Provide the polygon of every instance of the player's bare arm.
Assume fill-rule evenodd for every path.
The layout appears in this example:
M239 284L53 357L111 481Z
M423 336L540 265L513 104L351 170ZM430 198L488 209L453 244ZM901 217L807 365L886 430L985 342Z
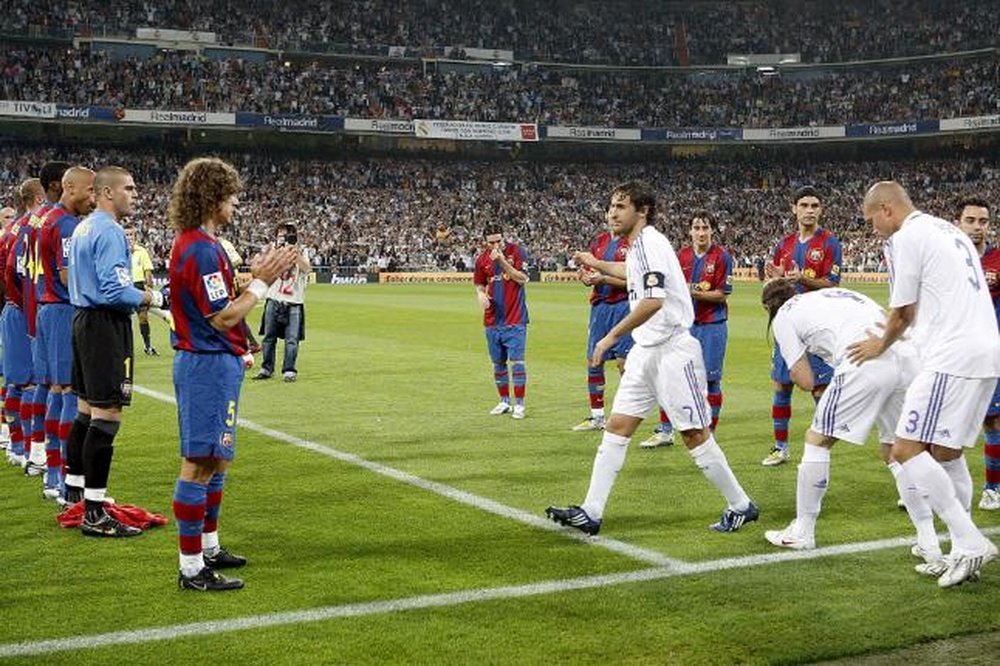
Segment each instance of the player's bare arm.
M484 285L476 285L476 291L478 300L481 306L484 310L488 309L490 305L490 298Z
M699 283L692 283L690 286L691 295L693 300L714 303L724 303L727 299L727 295L722 289L704 290Z
M803 354L789 369L790 377L795 385L803 390L811 392L815 386L815 378L807 355Z
M624 286L626 277L625 262L610 262L597 259L591 252L575 252L573 256L574 261L579 265L588 267L599 272L604 275L621 280L620 286Z
M854 343L848 346L847 351L848 359L853 363L860 365L864 362L878 357L897 340L903 337L904 333L914 320L916 315L916 304L910 304L890 310L881 336L875 331L868 330L866 339Z
M490 254L490 258L495 261L499 262L502 270L510 279L519 284L524 284L528 282L528 278L527 274L515 268L507 259L499 248L494 248Z
M597 367L603 363L604 354L615 345L620 338L640 326L653 316L662 306L664 298L644 298L636 305L625 318L620 321L607 335L596 343L590 361L591 367Z

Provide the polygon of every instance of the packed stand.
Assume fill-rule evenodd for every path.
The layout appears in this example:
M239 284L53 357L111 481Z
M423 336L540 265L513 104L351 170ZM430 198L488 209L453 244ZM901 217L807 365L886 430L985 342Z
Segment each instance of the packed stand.
M692 161L655 164L560 164L375 160L344 162L309 161L244 154L223 155L237 166L247 183L231 237L244 257L252 255L271 238L278 222L293 222L313 264L347 270L470 270L486 224L500 220L532 254L539 269L564 270L574 250L585 248L602 227L607 194L615 183L636 178L655 184L661 193L661 225L676 244L685 244L690 213L698 208L710 211L719 221L718 240L732 250L737 267L753 268L769 252L777 238L794 226L788 198L795 187L816 183L825 194L823 225L837 233L843 241L845 270L881 270L881 247L859 213L859 203L866 187L876 180L895 177L909 189L919 208L949 219L959 198L972 195L1000 201L1000 170L994 161L941 159L899 162L835 162L815 164ZM148 153L47 150L6 145L0 152L0 185L7 191L52 158L89 165L122 164L134 174L140 192L136 221L158 271L163 268L174 235L165 222L170 186L187 156Z
M569 71L528 68L465 74L428 71L412 66L388 67L376 64L287 63L273 60L260 64L239 60L215 61L187 53L161 51L151 59L116 60L104 52L11 47L0 54L0 99L53 102L107 107L228 112L292 113L400 119L424 118L478 121L536 122L544 124L631 127L783 127L912 120L994 114L1000 112L1000 59L995 54L983 57L844 70L765 76L742 70L708 75Z
M610 4L594 0L539 3L526 0L425 0L403 3L363 0L315 3L296 0L276 3L253 0L164 0L125 0L113 3L79 3L66 0L42 4L28 0L13 0L5 14L5 31L42 35L86 35L133 36L139 26L215 32L223 44L248 45L286 51L350 53L386 55L389 47L406 47L406 55L438 55L447 46L513 50L519 60L635 65L722 64L729 53L801 53L803 62L834 62L947 52L996 46L1000 17L989 0L963 0L947 3L924 0L824 3L796 1L753 2L653 3L631 0Z

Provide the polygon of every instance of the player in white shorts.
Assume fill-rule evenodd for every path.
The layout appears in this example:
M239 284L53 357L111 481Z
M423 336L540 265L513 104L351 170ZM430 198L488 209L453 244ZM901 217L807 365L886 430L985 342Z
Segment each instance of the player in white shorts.
M977 577L982 566L996 558L999 549L978 530L970 517L972 482L963 451L974 444L1000 372L1000 339L985 277L975 247L966 235L949 222L917 211L905 190L895 181L883 181L870 187L863 204L864 217L886 241L884 251L890 275L890 309L883 334L873 333L848 348L848 359L859 364L880 357L910 328L923 367L907 391L896 431L892 456L902 464L906 475L926 495L933 510L949 528L952 544L951 554L938 562L917 567L919 572L937 576L940 587L949 587Z
M585 251L574 254L575 263L626 280L629 294L630 313L596 344L589 363L596 366L619 338L631 331L635 343L626 360L626 366L595 460L588 494L581 506L549 507L545 512L552 520L592 535L599 532L606 503L617 475L623 465L629 441L646 414L658 403L667 413L700 470L728 501L719 521L709 527L718 532L732 532L758 518L759 511L734 476L709 427L711 421L705 370L700 344L688 333L694 317L689 287L675 253L666 237L651 225L655 217L655 196L645 184L633 182L618 186L612 193L609 210L612 230L617 236L627 236L631 245L624 263L601 261Z
M901 412L907 388L920 369L916 349L908 342L899 342L883 355L859 367L844 358L848 344L866 338L866 332L884 323L885 313L880 306L867 296L847 289L833 288L798 294L794 284L788 280L776 279L765 284L760 300L768 313L776 345L780 349L795 385L810 392L815 384L809 356L816 355L834 369L833 378L817 405L811 427L806 431L803 456L798 469L796 519L783 530L769 530L764 535L773 545L798 550L815 548L815 527L830 480L831 448L840 439L860 446L865 443L873 426L877 425L882 458L895 478L898 491L917 530L917 545L913 551L930 563L942 556L934 527L932 510L916 487L906 481L901 465L890 458L894 428Z

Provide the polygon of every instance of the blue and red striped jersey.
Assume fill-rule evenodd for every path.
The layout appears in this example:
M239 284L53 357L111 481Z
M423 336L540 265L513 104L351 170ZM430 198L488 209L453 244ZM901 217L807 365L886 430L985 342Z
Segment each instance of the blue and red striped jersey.
M23 294L24 283L28 277L25 262L25 246L27 241L30 217L30 213L26 213L14 221L6 235L4 248L5 258L4 276L5 284L5 297L7 302L14 304L23 309L24 305Z
M995 310L998 326L1000 326L1000 248L994 247L987 247L981 259L983 271L987 279L987 283Z
M686 279L697 291L709 291L720 290L727 295L732 292L732 259L727 250L716 244L712 244L703 255L698 255L691 246L686 246L679 251L678 259ZM728 306L726 302L714 303L692 299L695 314L694 325L726 321L728 317Z
M59 277L59 270L68 269L69 249L74 231L79 222L78 218L66 210L61 204L57 204L49 212L43 221L39 233L35 260L37 277L36 284L38 303L70 303L68 288Z
M38 302L37 285L39 277L39 268L37 256L37 246L40 230L45 218L57 204L49 202L42 205L30 216L25 251L25 264L29 281L23 290L23 301L28 333L30 337L34 337L36 333L36 322Z
M818 229L810 239L800 243L798 233L794 232L786 236L778 243L773 256L773 262L788 271L794 263L806 278L828 279L835 285L839 284L842 259L841 245L838 238L825 229ZM811 290L800 283L795 286L800 293Z
M629 244L627 237L622 238L616 237L609 232L603 232L597 236L591 244L590 251L597 259L612 262L625 262ZM600 284L594 286L590 296L590 304L607 303L609 304L627 300L629 291L624 287L616 287L606 284Z
M490 258L490 250L485 250L476 258L474 272L474 284L487 287L487 292L491 300L490 305L484 312L483 322L486 327L529 324L529 320L525 294L525 286L510 279L504 274L500 263ZM518 271L526 271L525 265L530 261L527 251L521 246L512 243L504 246L503 253L509 263Z
M223 352L241 356L247 352L248 346L246 322L241 322L227 331L220 331L211 326L209 318L223 309L235 298L234 271L226 252L216 238L199 228L181 231L174 240L169 265L170 305L175 324L171 334L172 346L176 349L199 353Z

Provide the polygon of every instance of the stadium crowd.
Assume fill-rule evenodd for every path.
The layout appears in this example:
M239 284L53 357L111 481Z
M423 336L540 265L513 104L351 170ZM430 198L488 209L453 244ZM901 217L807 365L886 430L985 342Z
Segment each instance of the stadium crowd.
M365 0L314 3L297 0L276 3L260 1L128 0L112 3L80 3L63 0L42 4L28 0L11 0L4 16L4 31L33 34L134 36L137 27L211 31L225 44L249 45L287 51L386 54L389 47L404 47L407 55L438 55L447 46L511 50L522 60L641 65L721 64L729 53L801 53L803 62L833 62L946 52L996 46L1000 18L990 0L962 0L946 3L923 0L823 3L788 0L739 2L653 3L630 0L610 4L593 0L538 3L525 0L423 0L405 3Z
M1000 170L992 160L923 159L919 161L797 163L692 160L653 164L546 164L519 162L443 162L424 160L313 161L245 154L224 155L236 165L247 184L231 239L245 258L269 241L275 224L291 221L298 226L300 242L314 265L363 270L470 270L486 224L499 221L515 240L531 250L537 266L547 271L570 267L572 251L584 248L603 226L606 193L619 181L639 179L656 184L661 196L662 226L674 243L687 243L688 216L695 209L708 209L719 221L717 240L731 249L737 267L752 267L771 250L775 241L794 226L788 199L794 187L815 183L825 195L823 225L837 233L843 241L845 270L879 270L882 250L859 215L859 200L868 184L881 178L895 178L906 185L920 208L949 219L959 198L975 194L993 202L1000 197ZM0 185L6 193L46 160L56 158L83 164L122 164L134 174L140 193L135 221L159 271L165 263L174 233L165 225L169 188L186 157L161 153L43 149L7 143L0 151Z
M0 54L0 99L52 102L111 107L227 112L296 113L401 119L419 118L629 127L779 127L814 126L983 115L1000 112L1000 59L994 54L985 57L767 76L748 70L693 74L634 72L593 72L530 68L465 73L429 71L410 65L389 67L379 64L225 60L212 60L191 53L161 51L149 59L117 59L102 51L9 47Z

